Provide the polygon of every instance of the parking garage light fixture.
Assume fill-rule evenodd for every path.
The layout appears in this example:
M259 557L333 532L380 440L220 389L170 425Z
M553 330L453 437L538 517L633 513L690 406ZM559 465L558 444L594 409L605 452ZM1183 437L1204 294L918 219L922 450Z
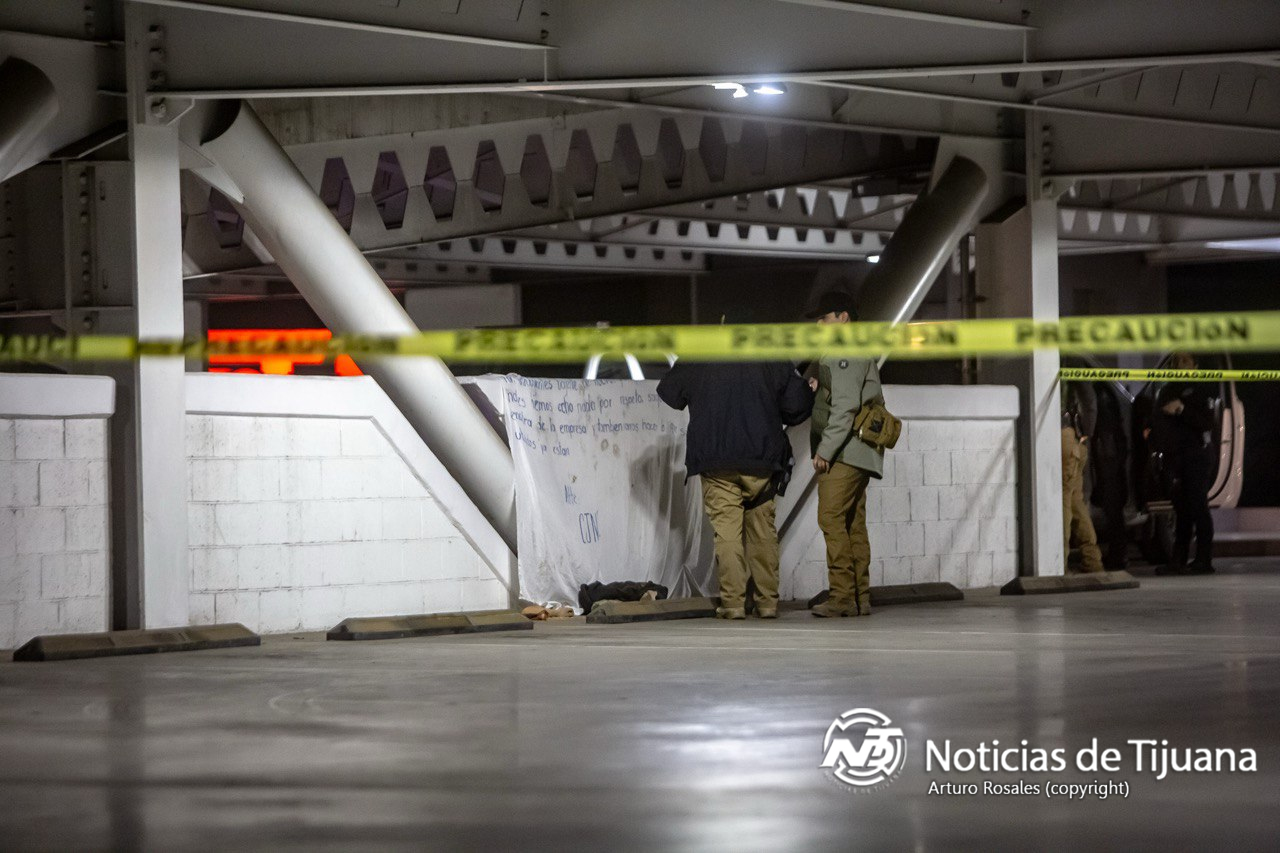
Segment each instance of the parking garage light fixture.
M731 82L719 82L713 84L713 88L717 90L731 90L735 99L748 97L748 93L746 89L742 84Z
M866 256L865 260L871 264L877 264L880 260L880 254L872 254L867 256Z
M746 85L731 81L724 81L710 84L715 90L732 91L732 97L736 99L745 98L752 94L767 96L777 96L786 94L787 88L784 83L768 82L760 83L754 86L749 91Z
M1207 241L1204 246L1209 249L1236 251L1268 253L1280 253L1280 238L1246 238L1241 239L1214 241Z

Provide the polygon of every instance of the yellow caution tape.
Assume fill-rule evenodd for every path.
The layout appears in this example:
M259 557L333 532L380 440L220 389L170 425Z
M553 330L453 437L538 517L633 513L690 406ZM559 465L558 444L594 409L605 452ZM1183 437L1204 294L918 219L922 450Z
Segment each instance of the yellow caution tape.
M1209 382L1280 381L1280 370L1200 370L1083 368L1063 368L1058 372L1061 380L1118 381L1136 380L1145 381L1184 381Z
M293 336L264 334L248 340L135 340L127 337L83 336L72 338L19 335L0 336L0 362L128 360L142 356L307 355L370 357L424 355L456 362L489 363L582 363L595 354L618 358L626 354L658 360L671 353L690 360L803 359L821 355L908 358L953 358L966 355L1017 356L1052 347L1066 354L1187 351L1198 352L1280 351L1280 312L1179 315L1149 315L1070 318L1054 322L1008 319L908 323L794 324L495 329L426 332L404 336L338 335L328 340L300 341Z

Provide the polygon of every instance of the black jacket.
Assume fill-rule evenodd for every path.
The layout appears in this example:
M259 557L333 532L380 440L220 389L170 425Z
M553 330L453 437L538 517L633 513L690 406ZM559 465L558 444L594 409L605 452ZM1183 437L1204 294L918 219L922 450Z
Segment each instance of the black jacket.
M1202 455L1209 445L1215 417L1213 400L1207 392L1204 383L1168 383L1158 390L1156 396L1156 408L1152 417L1152 440L1156 448L1175 460ZM1163 412L1162 407L1175 400L1183 402L1183 410L1177 415L1169 415Z
M716 469L753 473L779 472L789 467L792 452L783 426L799 424L809 417L815 399L808 385L790 365L779 362L705 363L680 363L676 365L658 385L657 391L665 403L676 409L690 408L690 420L686 445L686 466L689 476Z
M1088 382L1068 382L1063 384L1061 397L1062 411L1062 426L1074 428L1078 436L1092 437L1095 431L1098 415L1097 396L1092 384Z

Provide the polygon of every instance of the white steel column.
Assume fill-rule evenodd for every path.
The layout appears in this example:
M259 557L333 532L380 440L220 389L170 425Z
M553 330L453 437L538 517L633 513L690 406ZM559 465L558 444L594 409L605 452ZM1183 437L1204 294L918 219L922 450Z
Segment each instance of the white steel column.
M185 359L180 356L146 356L136 364L134 393L137 445L137 502L128 510L138 512L139 560L142 600L142 625L149 628L187 625L189 589L185 439ZM181 258L181 223L177 128L136 125L131 135L134 186L135 246L135 306L138 338L170 339L183 337L184 323Z
M235 183L241 193L245 218L292 282L323 321L335 332L377 335L411 334L419 331L406 312L247 103L225 105L236 110L201 148ZM517 546L513 462L508 449L441 361L430 357L361 358L361 366L375 378L514 552Z
M189 587L185 437L185 360L180 356L147 356L135 362L120 392L128 406L113 426L113 465L124 468L114 476L113 513L124 513L125 548L113 548L114 560L125 554L129 564L112 571L118 585L123 580L126 588L113 590L117 600L115 627L171 627L189 624ZM142 340L183 338L184 331L178 125L166 123L167 105L146 94L147 69L157 37L145 15L126 3L126 62L129 78L129 142L131 198L120 199L116 210L132 222L131 256L133 275L133 332Z
M1017 385L1020 391L1021 409L1018 427L1019 535L1021 574L1043 576L1064 574L1061 447L1060 436L1059 352L1055 349L1037 350L1030 358L984 360L980 378L985 382ZM1029 317L1046 322L1059 319L1057 235L1057 205L1053 199L1031 200L1011 212L1007 207L977 229L977 292L985 299L978 310L983 317Z

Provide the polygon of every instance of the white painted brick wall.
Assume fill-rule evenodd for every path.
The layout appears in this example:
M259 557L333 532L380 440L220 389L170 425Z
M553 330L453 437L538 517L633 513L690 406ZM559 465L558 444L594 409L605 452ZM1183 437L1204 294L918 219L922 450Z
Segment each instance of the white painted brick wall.
M192 414L186 419L189 478L190 606L192 623L237 621L261 633L328 629L345 617L503 608L509 605L507 591L370 419Z
M106 420L102 418L24 418L0 419L0 648L17 647L38 634L101 631L108 629L108 510L106 504Z
M867 500L868 532L872 553L871 582L876 585L946 581L964 589L1004 584L1017 574L1016 492L1013 419L904 419L903 432L895 449L886 454L884 477L870 484ZM826 587L825 544L809 506L789 535L810 536L810 543L798 564L782 566L782 593L784 597L807 598Z

